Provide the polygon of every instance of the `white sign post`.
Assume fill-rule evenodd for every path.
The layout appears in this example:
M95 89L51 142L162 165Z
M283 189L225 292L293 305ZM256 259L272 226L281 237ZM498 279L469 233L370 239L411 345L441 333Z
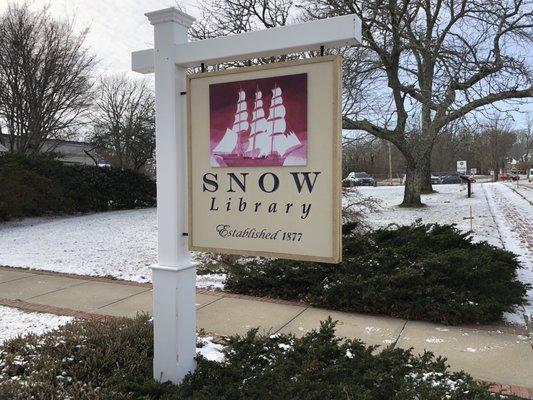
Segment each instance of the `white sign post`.
M466 174L467 170L467 162L465 161L457 161L457 172L461 174Z
M187 31L195 19L174 7L145 14L154 28L154 49L145 50L132 53L132 70L142 73L155 73L156 125L157 204L158 234L158 265L152 267L153 294L154 352L153 376L155 380L180 383L186 374L195 369L196 335L195 283L196 277L196 265L192 262L187 245L187 218L186 127L187 123L186 106L186 67L210 64L319 49L323 46L331 47L356 44L361 41L361 22L354 14L300 24L188 43Z

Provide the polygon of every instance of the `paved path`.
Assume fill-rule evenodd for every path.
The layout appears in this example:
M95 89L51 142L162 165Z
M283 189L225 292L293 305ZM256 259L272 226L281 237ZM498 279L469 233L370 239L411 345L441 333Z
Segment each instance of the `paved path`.
M533 349L525 332L504 327L480 328L456 327L370 315L337 312L315 308L294 302L271 301L219 292L202 291L197 293L197 326L211 334L220 335L243 334L250 328L259 326L264 332L291 332L299 336L319 326L320 321L330 316L339 322L336 334L343 337L358 338L368 344L387 345L392 344L404 348L414 347L415 352L421 352L425 349L446 357L454 370L464 369L478 379L526 388L533 388ZM19 307L28 310L43 311L66 315L85 316L89 315L132 316L141 311L152 312L152 290L150 285L106 279L0 267L0 304ZM533 390L521 389L533 398Z
M509 184L495 183L493 184L484 184L483 189L491 211L494 220L497 225L504 247L508 250L518 255L518 258L523 268L517 271L518 278L525 283L533 283L533 205L527 200L525 196L517 192L515 184ZM526 296L529 304L524 305L524 315L533 318L533 286L528 291ZM533 192L531 189L526 188L525 190Z

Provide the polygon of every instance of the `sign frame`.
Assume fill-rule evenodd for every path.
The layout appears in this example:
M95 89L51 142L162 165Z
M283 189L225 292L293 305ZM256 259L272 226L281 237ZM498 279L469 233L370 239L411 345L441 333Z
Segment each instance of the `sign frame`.
M342 261L342 236L341 232L342 226L342 190L341 173L342 147L342 119L341 115L342 85L341 57L337 55L323 56L307 59L272 63L256 66L240 67L211 72L205 72L187 75L186 89L187 93L187 157L188 211L188 247L190 251L198 251L247 256L254 256L318 262L337 264ZM332 125L333 129L332 136L332 200L333 210L332 233L332 256L327 257L253 250L242 250L197 246L193 244L194 235L192 210L193 204L192 183L192 129L191 106L193 94L191 90L191 82L195 79L277 69L295 66L306 65L326 62L333 62L333 87L332 100L333 118Z

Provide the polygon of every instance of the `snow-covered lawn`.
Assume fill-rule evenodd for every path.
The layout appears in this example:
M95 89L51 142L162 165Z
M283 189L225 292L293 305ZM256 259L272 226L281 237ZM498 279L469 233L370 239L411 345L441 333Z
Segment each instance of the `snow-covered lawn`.
M66 217L32 218L0 224L0 265L15 266L86 275L111 276L122 279L146 282L151 280L150 265L156 264L157 233L155 208ZM473 198L467 198L465 186L458 185L435 185L436 193L423 196L423 202L428 206L417 209L399 208L403 195L403 187L362 187L357 189L364 197L371 196L380 200L380 211L367 214L368 221L374 228L394 223L402 225L412 223L419 219L423 222L454 223L461 230L468 231L470 227L469 212L472 207L474 240L485 240L494 245L506 248L518 254L525 268L520 273L520 278L525 282L533 283L533 206L503 183L493 184L475 184ZM196 286L223 288L224 275L200 275ZM530 302L533 303L533 291L529 291ZM532 305L527 311L533 313ZM522 191L531 190L523 187Z
M32 218L4 223L0 223L0 265L23 267L86 275L109 276L142 282L150 281L151 274L149 266L155 264L157 259L157 240L156 209L148 209L121 211L66 217ZM385 226L391 223L408 224L420 219L424 222L455 223L459 229L467 231L469 227L468 215L471 206L474 218L474 236L476 240L486 240L491 244L502 246L497 227L490 210L481 185L475 185L474 196L468 200L466 196L466 188L459 185L436 185L437 193L423 196L423 201L428 207L417 209L399 208L403 195L403 187L362 187L357 189L364 196L371 196L381 200L379 212L368 214L368 222L374 227ZM221 286L220 278L217 274L204 277L202 283Z
M494 245L501 246L502 242L499 237L498 230L489 208L482 189L482 185L474 184L474 195L467 199L466 186L454 184L455 185L434 185L435 193L422 196L422 200L426 207L412 209L397 206L402 202L404 186L361 187L357 189L364 197L371 196L380 200L381 207L379 212L368 214L368 221L373 228L386 226L392 223L403 225L411 224L419 219L424 223L455 223L459 229L466 232L470 230L470 220L464 219L469 217L470 207L472 208L474 236L475 240L481 241L485 240Z
M12 338L30 333L40 334L50 330L54 329L71 321L73 317L59 316L50 314L38 313L30 313L18 310L18 309L0 306L0 344Z
M157 231L156 208L147 209L120 211L65 217L29 218L0 224L0 265L39 269L84 275L101 276L110 276L122 279L143 282L151 281L150 266L157 262ZM223 289L224 275L210 274L198 276L196 286Z
M123 279L144 282L149 281L151 275L149 266L156 263L157 255L156 209L142 209L91 214L79 216L46 218L32 218L0 224L0 265L24 267L85 275L104 276L108 275Z

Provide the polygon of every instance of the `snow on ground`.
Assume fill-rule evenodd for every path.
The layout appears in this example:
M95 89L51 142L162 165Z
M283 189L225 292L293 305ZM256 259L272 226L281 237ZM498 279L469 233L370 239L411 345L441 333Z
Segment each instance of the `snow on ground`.
M533 206L523 198L519 196L507 185L495 183L493 184L485 184L483 188L506 249L518 255L521 263L524 268L518 271L518 277L522 282L533 283ZM527 295L529 302L525 307L526 314L533 315L533 288L531 288ZM516 322L520 321L520 315L508 316L508 319Z
M518 194L523 198L532 204L533 204L533 183L525 182L520 181L518 185L515 183L506 183L505 185L512 189L512 190Z
M118 211L66 217L30 218L0 224L0 265L38 269L92 276L111 276L121 279L143 282L151 281L150 266L157 263L157 231L156 208L149 209ZM224 274L210 274L197 276L197 286L203 288L223 289Z
M110 212L68 217L31 218L0 224L0 265L31 268L94 276L111 276L122 279L144 282L152 280L149 266L157 262L157 240L156 209L147 209ZM496 246L503 246L519 255L525 269L520 271L520 279L533 284L533 229L532 206L505 184L475 184L473 198L466 198L466 187L459 185L435 185L436 193L421 197L427 207L415 209L397 207L403 196L403 186L362 187L357 189L361 195L374 197L382 201L379 211L368 214L368 222L374 227L385 226L392 223L410 224L419 219L423 222L455 223L460 230L468 231L470 227L467 218L472 207L475 240L485 240ZM197 287L224 289L224 275L198 275ZM530 290L529 295L533 304L533 294ZM527 311L533 313L532 305Z
M196 353L201 355L207 359L211 361L222 362L224 361L225 357L222 351L224 348L224 346L220 344L214 343L212 337L198 337L199 345L197 345ZM197 347L200 345L201 347Z
M0 306L0 344L8 340L18 336L30 333L40 334L56 328L69 322L73 319L72 317L60 316L49 314L24 312L14 308Z
M196 285L197 288L203 288L220 290L224 290L224 283L226 279L226 274L204 274L197 276Z
M470 228L470 221L464 218L469 217L469 211L472 206L474 239L478 241L485 241L498 246L502 245L495 222L492 216L480 184L474 184L474 195L467 199L466 186L454 184L455 185L434 185L435 193L422 196L422 202L427 206L420 208L404 208L397 206L402 202L404 186L358 187L359 193L365 197L371 196L380 200L380 211L369 214L367 221L374 229L394 223L401 225L411 224L420 218L423 223L443 223L456 224L458 229L467 232Z
M34 218L0 224L0 265L4 265L49 270L67 273L102 276L110 275L118 278L143 282L149 281L151 275L149 267L157 262L157 230L155 208L101 213L70 217Z

